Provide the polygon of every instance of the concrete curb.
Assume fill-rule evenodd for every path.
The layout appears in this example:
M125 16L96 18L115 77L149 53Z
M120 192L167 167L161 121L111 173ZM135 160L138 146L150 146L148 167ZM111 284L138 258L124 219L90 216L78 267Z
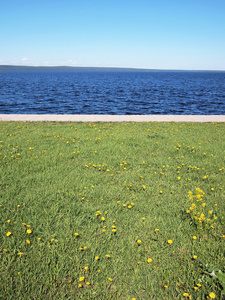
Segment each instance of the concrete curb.
M19 121L38 122L42 121L47 122L53 122L51 121L58 122L225 122L225 115L65 115L61 114L57 115L45 114L0 114L0 121L4 122L9 121Z

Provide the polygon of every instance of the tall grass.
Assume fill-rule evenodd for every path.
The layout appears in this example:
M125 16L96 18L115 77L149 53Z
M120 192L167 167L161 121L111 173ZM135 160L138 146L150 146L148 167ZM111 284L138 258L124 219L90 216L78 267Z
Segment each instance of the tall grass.
M220 298L223 291L223 280L221 276L225 273L224 239L225 235L225 195L224 191L225 173L225 123L219 123L94 123L44 123L0 122L0 188L0 239L0 294L3 299L180 299L190 298L195 299Z

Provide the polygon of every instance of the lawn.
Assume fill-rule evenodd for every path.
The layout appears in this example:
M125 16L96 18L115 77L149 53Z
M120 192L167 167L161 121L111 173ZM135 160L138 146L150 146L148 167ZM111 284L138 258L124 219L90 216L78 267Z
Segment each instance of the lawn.
M0 122L0 274L0 299L181 299L222 299L225 287L225 123L159 123L155 122L137 123L118 123Z

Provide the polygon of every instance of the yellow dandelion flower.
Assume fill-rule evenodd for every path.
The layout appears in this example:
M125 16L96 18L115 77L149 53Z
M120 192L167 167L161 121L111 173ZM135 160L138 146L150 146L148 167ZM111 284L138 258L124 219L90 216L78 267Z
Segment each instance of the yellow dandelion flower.
M114 280L112 278L108 278L108 280L112 282Z
M189 294L188 293L184 293L183 296L185 297L189 297Z
M30 230L29 228L27 231L28 234L31 234L32 232L31 228Z
M165 285L164 288L168 288L169 287Z
M151 257L150 259L149 257L147 260L148 263L151 263L152 261Z
M172 244L174 242L171 240L166 241L169 243L167 244Z
M101 219L104 223L105 219L103 216Z
M199 283L196 285L199 287L201 287L201 284Z
M142 218L143 222L146 218L144 217Z
M195 290L198 290L198 287L194 287Z
M97 256L96 255L95 260L99 260L99 256Z
M26 240L26 243L29 244L32 242L30 240Z
M86 282L87 285L90 285L90 282Z
M110 258L110 255L106 254L105 256L106 258Z
M156 227L155 232L158 232L160 230L157 228Z
M87 271L89 268L90 267L86 266L83 268Z
M194 255L193 258L196 259L197 259L197 255Z
M137 243L140 244L141 244L142 241L141 240L137 240Z
M216 297L215 293L211 292L209 295L209 296L211 299L215 299Z
M193 236L193 239L196 240L198 238L195 236Z
M80 277L79 280L81 282L83 282L84 281L84 277Z
M79 233L74 233L74 234L77 238L79 235Z
M23 253L21 252L19 252L18 255L23 255Z
M84 286L82 284L78 284L78 287L81 288Z
M6 235L8 237L13 234L11 232L7 232Z

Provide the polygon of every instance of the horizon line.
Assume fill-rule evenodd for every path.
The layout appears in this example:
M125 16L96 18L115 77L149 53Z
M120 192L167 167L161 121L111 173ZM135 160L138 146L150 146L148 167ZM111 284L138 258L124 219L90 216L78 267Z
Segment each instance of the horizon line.
M14 68L51 68L62 68L81 69L112 69L129 70L133 70L152 71L188 71L193 72L197 71L208 72L224 72L225 70L225 69L180 69L152 68L130 67L125 67L105 66L100 66L96 67L92 66L79 66L59 65L50 66L40 65L20 65L4 64L0 64L0 70L1 72L1 68L9 68L7 67Z

